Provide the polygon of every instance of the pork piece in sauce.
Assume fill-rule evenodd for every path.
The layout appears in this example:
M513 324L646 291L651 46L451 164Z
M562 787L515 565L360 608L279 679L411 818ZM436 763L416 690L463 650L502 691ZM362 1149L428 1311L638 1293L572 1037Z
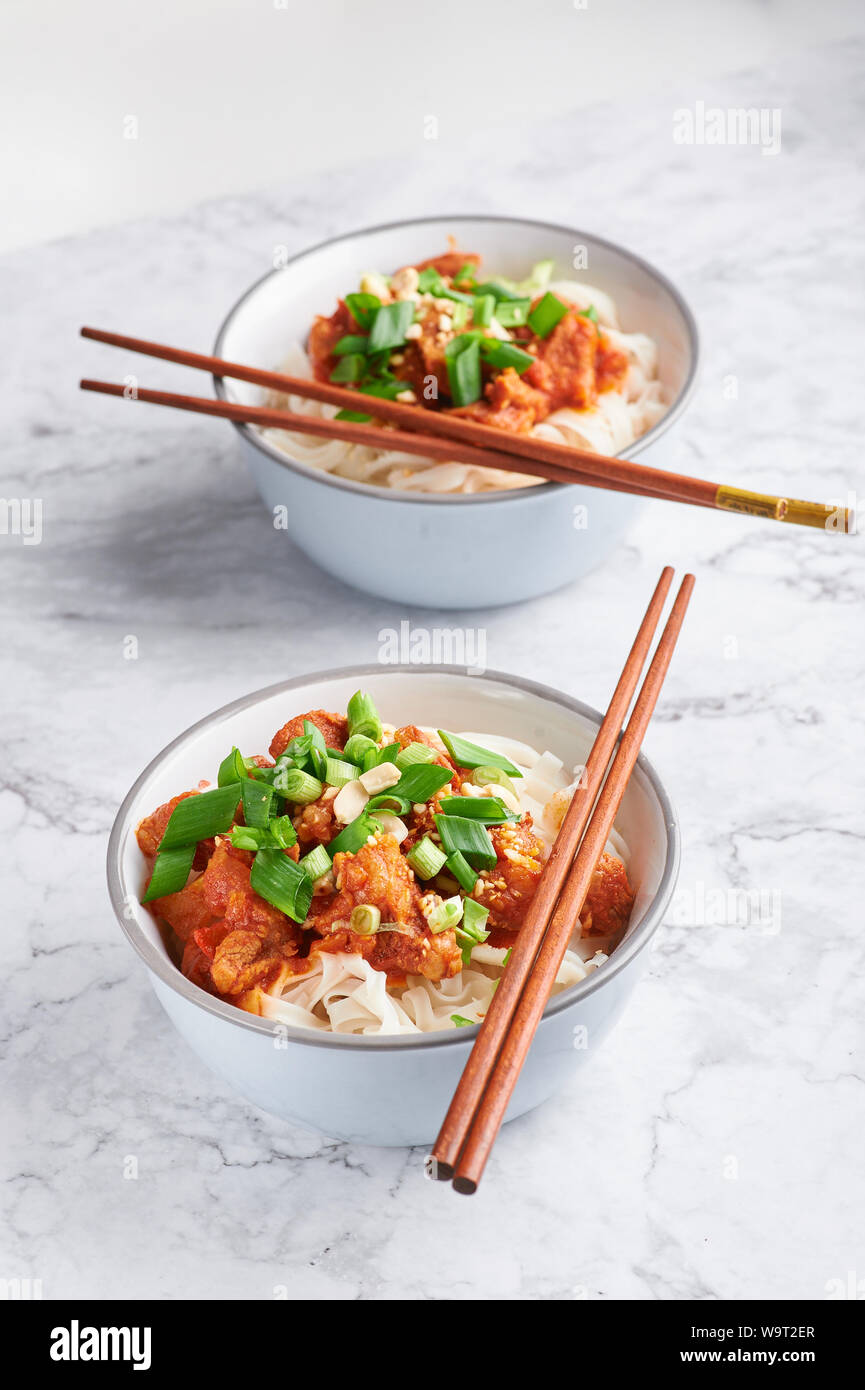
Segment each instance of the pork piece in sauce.
M580 918L583 936L612 936L622 931L627 925L633 906L635 894L629 882L624 864L617 858L605 852L601 857L592 879Z
M334 859L336 891L329 899L315 899L308 923L320 936L336 940L332 948L362 954L374 968L393 974L415 974L438 980L457 974L461 967L461 954L453 931L431 933L420 906L421 892L414 874L403 855L394 836L385 834L376 837L354 854L337 854ZM350 930L350 920L353 907L366 904L379 908L382 924L394 922L400 930L379 932L372 936L362 936Z

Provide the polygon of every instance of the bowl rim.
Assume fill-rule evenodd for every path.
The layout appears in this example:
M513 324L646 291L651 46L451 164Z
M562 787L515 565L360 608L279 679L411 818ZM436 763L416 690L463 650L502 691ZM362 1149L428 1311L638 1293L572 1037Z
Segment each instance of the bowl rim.
M233 304L219 327L212 352L215 357L223 357L223 344L235 318L249 299L266 283L289 267L333 245L362 236L440 222L456 223L481 222L529 226L541 231L561 233L577 238L585 238L621 256L643 271L670 295L682 316L688 336L690 359L687 376L677 396L660 420L624 450L618 451L615 457L634 457L662 436L683 414L695 391L701 355L700 337L695 317L683 295L667 276L644 258L615 242L590 232L556 223L485 213L459 213L403 219L356 229L327 238L290 256L281 267L272 269L253 283ZM340 477L295 460L266 440L248 424L232 421L231 425L245 441L286 469L317 482L368 497L374 497L394 503L449 506L470 504L501 503L516 499L543 498L572 485L552 482L537 485L475 494L433 494L392 489ZM228 400L223 377L212 376L212 384L217 399Z
M134 918L127 918L121 859L122 842L134 828L128 824L129 812L142 786L175 749L191 736L274 695L325 680L352 678L373 674L447 675L473 681L503 685L555 703L599 726L603 715L591 706L545 684L495 670L469 676L464 667L450 665L427 667L405 664L366 663L313 672L269 685L220 707L188 727L152 758L128 791L116 813L107 848L107 883L113 910L128 942L154 976L191 1004L232 1025L272 1038L274 1034L302 1045L381 1051L462 1045L475 1039L479 1024L450 1031L401 1035L360 1035L320 1032L250 1014L211 995L192 983L146 937ZM681 834L675 809L652 763L641 753L637 762L657 798L664 817L667 851L661 881L641 923L603 967L550 999L544 1011L544 1019L575 1006L616 976L649 944L663 918L677 881L681 851Z

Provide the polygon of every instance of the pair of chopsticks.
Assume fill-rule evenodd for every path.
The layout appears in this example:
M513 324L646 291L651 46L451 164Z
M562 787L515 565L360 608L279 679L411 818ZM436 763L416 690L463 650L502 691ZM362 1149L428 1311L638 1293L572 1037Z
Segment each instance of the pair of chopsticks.
M675 571L669 566L663 570L624 667L586 763L585 774L577 788L475 1042L427 1164L427 1174L440 1180L452 1180L455 1190L471 1195L478 1185L588 891L592 877L612 827L666 675L695 582L691 573L684 577L624 732L618 738L649 651Z
M274 408L246 405L87 379L79 382L82 389L260 426L328 438L385 450L397 450L446 462L459 462L607 490L753 515L784 522L851 532L854 528L851 510L727 486L552 442L483 425L448 411L434 411L405 403L364 396L357 391L327 383L260 369L215 357L89 327L80 329L83 337L208 372L219 378L229 377L356 412L366 410L391 427L313 417Z

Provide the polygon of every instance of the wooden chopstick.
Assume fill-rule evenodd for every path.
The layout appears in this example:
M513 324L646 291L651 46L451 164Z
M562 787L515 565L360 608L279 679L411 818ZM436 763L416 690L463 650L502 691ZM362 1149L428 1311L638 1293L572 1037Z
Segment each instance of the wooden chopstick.
M456 1191L469 1195L476 1190L551 990L594 872L614 822L669 666L695 582L693 574L685 575L608 774L521 997L511 1018L486 1088L476 1093L472 1123L454 1171L453 1184Z
M519 459L515 456L420 434L353 422L326 420L316 416L301 415L273 407L259 407L137 387L132 391L125 385L83 378L79 384L85 390L174 408L268 428L276 428L359 444L383 450L399 450L446 462L458 462L540 477L548 480L570 484L584 483L588 486L649 497L677 500L665 493L641 487L601 481L583 474L576 468L565 469L554 465Z
M536 890L512 949L509 963L500 980L428 1160L428 1174L440 1180L451 1179L472 1123L477 1098L488 1082L519 999L526 984L552 912L559 897L593 807L647 657L675 571L668 565L662 572L640 626L591 749L583 773L545 865Z
M613 489L783 521L827 529L827 522L843 518L843 529L849 533L855 528L851 510L732 487L653 468L649 466L490 427L446 411L430 411L417 406L375 398L375 416L403 428L517 456L526 463L546 463L567 468L578 467L585 476L579 479L593 486L617 484ZM357 411L359 392L327 383L289 375L85 326L80 331L85 338L210 372L217 377L231 377L275 390ZM517 471L532 472L526 465Z

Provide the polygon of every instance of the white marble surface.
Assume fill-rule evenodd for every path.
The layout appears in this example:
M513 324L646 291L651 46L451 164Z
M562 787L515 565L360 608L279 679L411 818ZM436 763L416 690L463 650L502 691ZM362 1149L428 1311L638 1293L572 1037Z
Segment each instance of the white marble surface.
M233 436L215 423L79 396L76 378L143 368L75 338L85 321L204 348L236 293L268 267L274 244L296 247L352 225L444 208L524 212L589 226L640 251L674 276L696 309L706 344L701 388L670 453L673 467L824 497L862 486L854 414L860 371L861 272L851 145L863 116L851 96L862 50L851 44L694 92L684 83L662 102L612 105L515 132L506 152L485 151L483 177L430 149L409 168L350 171L13 256L1 265L8 340L5 493L44 499L42 545L0 536L4 605L2 829L5 925L2 1277L41 1278L45 1295L271 1298L277 1285L303 1297L698 1298L760 1296L823 1298L827 1281L864 1269L861 1152L865 1096L860 1060L864 960L862 542L655 504L607 566L573 591L465 621L487 628L490 666L529 673L602 705L638 613L663 561L697 571L696 599L647 746L678 804L685 832L680 901L622 1024L560 1099L504 1131L481 1191L470 1202L422 1180L420 1152L361 1150L288 1129L228 1094L174 1036L111 915L102 879L106 839L116 805L144 762L189 721L245 691L311 668L376 658L380 628L437 617L366 599L321 576L274 531L238 461ZM671 109L697 101L782 108L783 153L673 145ZM782 895L780 928L694 921L696 896L734 889ZM151 383L197 380L153 363ZM139 638L138 660L123 659L127 634ZM726 376L738 378L738 400L724 399ZM123 1178L127 1156L137 1159L137 1180Z

